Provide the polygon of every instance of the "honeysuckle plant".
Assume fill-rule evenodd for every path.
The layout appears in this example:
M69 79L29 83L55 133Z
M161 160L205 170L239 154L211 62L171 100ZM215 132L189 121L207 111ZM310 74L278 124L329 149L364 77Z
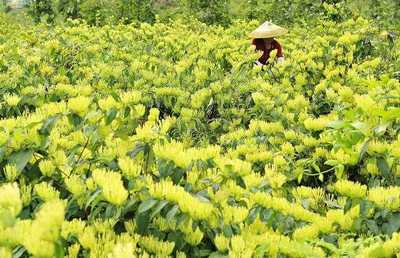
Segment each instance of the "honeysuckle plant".
M260 69L251 65L256 56L244 33L257 26L256 22L235 21L230 28L208 26L197 21L130 25L108 25L95 29L80 21L72 21L49 29L40 24L21 28L14 24L0 29L0 177L0 257L325 257L390 257L399 253L399 212L400 140L399 131L400 83L396 74L399 70L400 44L398 39L389 38L369 20L359 18L339 22L321 20L312 28L293 26L289 36L281 39L287 61ZM0 17L0 25L8 24L4 17Z

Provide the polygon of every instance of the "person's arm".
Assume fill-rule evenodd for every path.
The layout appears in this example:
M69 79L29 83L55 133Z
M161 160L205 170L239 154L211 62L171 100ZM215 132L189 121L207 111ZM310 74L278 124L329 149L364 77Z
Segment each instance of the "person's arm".
M258 60L253 63L258 66L263 66L263 64L259 61Z
M274 42L274 46L276 50L277 48L277 53L276 58L277 56L277 62L279 63L284 61L284 57L282 47L275 39Z

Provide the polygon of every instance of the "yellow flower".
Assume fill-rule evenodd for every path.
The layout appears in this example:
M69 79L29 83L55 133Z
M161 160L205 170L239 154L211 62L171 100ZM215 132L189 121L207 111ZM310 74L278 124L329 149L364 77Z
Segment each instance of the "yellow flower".
M276 189L281 188L283 184L285 184L288 180L288 178L283 174L276 171L276 168L272 168L266 165L265 168L265 177L269 183L272 188Z
M141 171L141 165L139 164L131 158L127 157L123 157L118 160L118 164L123 174L129 178L133 178L139 176L139 175Z
M343 195L348 196L351 198L364 198L366 195L367 191L367 187L366 185L362 185L359 183L354 182L346 180L338 180L334 185L334 189L339 193Z
M45 182L43 182L34 186L34 190L38 196L46 202L47 202L60 199L59 198L59 192L47 183Z
M75 196L73 197L78 197L84 194L86 190L86 186L82 180L76 175L72 175L72 176L65 178L65 183L67 187L67 189Z
M316 227L312 225L308 225L301 228L296 229L294 233L293 234L293 238L297 240L311 240L316 238L319 234L319 229Z
M121 175L115 172L107 171L99 169L94 170L92 175L93 179L96 183L98 185L102 188L102 194L107 201L113 204L118 206L123 204L126 200L128 196L128 192L124 187L121 179Z
M119 103L115 101L115 99L111 96L109 96L103 99L100 99L98 102L98 104L101 110L105 112L111 110L113 108L119 108Z
M51 160L43 160L39 163L39 167L43 175L50 177L54 174L55 170L56 169Z
M76 243L68 247L68 256L66 257L71 258L78 258L79 253L80 249L80 245Z
M10 107L14 107L18 105L21 99L21 97L16 95L12 95L6 94L5 96L4 94L4 99L7 105L12 106Z
M68 108L73 112L81 116L83 116L86 114L91 103L91 98L82 96L78 96L80 97L77 97L69 99L68 104Z
M171 254L173 250L175 245L174 242L164 242L150 236L145 236L147 237L142 237L139 242L139 245L143 246L147 251L155 254L161 256L167 256Z
M308 118L304 121L304 125L306 129L314 131L317 131L325 129L330 121L329 119L324 117L321 117L316 119Z
M142 97L142 93L139 91L129 91L127 92L123 92L121 95L121 100L123 104L128 105L133 104L137 104L141 101Z
M398 211L400 208L400 187L395 186L391 186L386 188L385 187L381 187L371 188L368 192L367 198L378 206L382 208L386 208L391 210L394 211Z
M132 243L127 243L121 244L123 243L117 243L113 248L112 253L108 254L107 257L108 258L135 258L137 257L135 253L135 245Z
M222 234L218 235L217 235L214 240L215 245L219 251L223 252L227 250L228 250L230 241L229 238L227 238Z
M61 232L61 236L66 239L70 236L78 236L84 233L85 225L85 221L80 220L76 219L71 220L73 221L65 221L62 223Z
M12 258L12 250L8 249L10 248L4 247L0 247L0 257L7 258Z
M181 211L185 213L188 213L190 217L197 220L201 219L208 220L212 219L212 215L214 211L214 207L210 203L201 201L193 196L187 192L182 187L173 185L173 183L169 181L163 181L149 186L149 191L151 195L155 198L160 199L165 199L171 202L177 203Z
M1 186L0 187L0 208L8 210L13 217L14 215L14 217L18 215L22 209L22 203L18 186L16 183L8 183Z
M4 173L6 177L7 181L12 182L18 177L19 173L18 173L16 165L6 165L4 169Z

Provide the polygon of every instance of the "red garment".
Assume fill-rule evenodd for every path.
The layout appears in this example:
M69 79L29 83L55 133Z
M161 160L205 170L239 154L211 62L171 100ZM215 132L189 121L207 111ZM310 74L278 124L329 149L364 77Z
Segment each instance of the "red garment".
M277 57L283 57L283 53L281 45L274 39L272 42L271 47L270 49L266 49L264 44L263 39L253 39L253 40L252 44L256 46L256 50L260 50L264 52L263 53L262 55L258 60L259 62L265 65L267 62L270 56L271 51L275 50L276 48L277 52Z

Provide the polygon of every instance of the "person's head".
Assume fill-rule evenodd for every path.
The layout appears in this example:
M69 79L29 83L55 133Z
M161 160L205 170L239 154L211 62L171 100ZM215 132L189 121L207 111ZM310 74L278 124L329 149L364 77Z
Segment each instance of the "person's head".
M257 38L253 40L253 44L256 46L256 50L261 50L270 49L272 46L273 38Z
M264 40L263 38L264 45L266 49L271 49L272 47L273 38L265 38Z

